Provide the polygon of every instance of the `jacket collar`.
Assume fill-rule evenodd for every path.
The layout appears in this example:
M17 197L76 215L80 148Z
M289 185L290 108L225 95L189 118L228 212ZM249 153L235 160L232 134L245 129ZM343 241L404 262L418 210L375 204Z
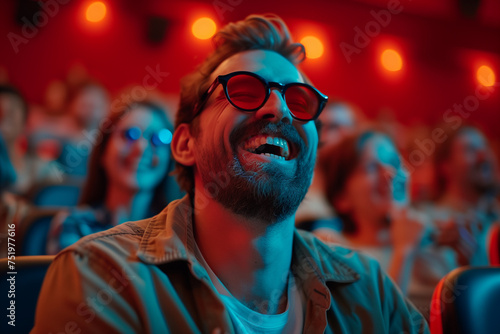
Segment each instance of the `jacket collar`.
M139 246L137 255L143 262L158 265L180 260L184 260L197 263L194 254L194 248L195 242L193 230L193 209L189 198L186 194L182 199L171 202L162 212L149 220ZM336 252L314 238L308 233L296 231L294 235L294 259L292 263L292 270L296 276L303 277L314 275L317 279L323 283L327 281L339 283L350 283L359 279L359 274L350 266Z

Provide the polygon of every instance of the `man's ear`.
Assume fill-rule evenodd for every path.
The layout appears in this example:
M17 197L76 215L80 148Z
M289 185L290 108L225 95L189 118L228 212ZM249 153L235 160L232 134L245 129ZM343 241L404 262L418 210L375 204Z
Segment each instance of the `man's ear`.
M186 166L190 166L194 165L196 161L194 151L194 138L190 132L190 128L188 124L183 123L178 126L173 135L171 146L172 153L175 160L181 164Z

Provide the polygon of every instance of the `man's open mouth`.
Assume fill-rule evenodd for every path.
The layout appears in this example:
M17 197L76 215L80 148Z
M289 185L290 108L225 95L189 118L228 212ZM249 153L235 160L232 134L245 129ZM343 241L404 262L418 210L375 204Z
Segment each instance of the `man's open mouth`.
M242 146L243 149L251 153L257 154L261 154L281 160L289 160L292 158L290 150L290 145L288 141L283 138L266 135L257 135L253 136L246 140Z

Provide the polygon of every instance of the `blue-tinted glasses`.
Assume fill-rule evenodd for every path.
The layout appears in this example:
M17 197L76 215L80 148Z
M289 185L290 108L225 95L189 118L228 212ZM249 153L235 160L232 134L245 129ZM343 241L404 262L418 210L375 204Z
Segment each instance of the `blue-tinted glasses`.
M162 129L152 134L149 139L154 147L164 146L168 145L172 139L172 132L167 129ZM125 139L132 142L140 139L143 134L139 127L133 127L123 130L123 135ZM147 139L149 138L144 137Z

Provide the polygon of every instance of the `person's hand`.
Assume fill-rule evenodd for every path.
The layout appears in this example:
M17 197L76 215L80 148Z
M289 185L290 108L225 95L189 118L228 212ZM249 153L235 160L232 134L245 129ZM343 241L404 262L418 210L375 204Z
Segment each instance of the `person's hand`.
M403 253L414 252L421 246L426 237L430 232L430 228L425 223L425 217L421 214L406 207L397 207L392 210L391 215L391 225L390 230L392 243L395 251L398 251Z
M417 252L425 243L430 232L429 224L426 224L426 220L424 215L408 207L394 207L391 211L391 216L390 235L393 249L390 262L387 271L389 275L399 286L404 293L406 294L414 266L414 262Z
M451 218L443 222L437 222L433 236L434 242L440 246L447 246L453 249L457 255L457 260L460 266L469 264L470 260L476 249L477 243L472 233L473 225L475 222L474 218L462 216Z

